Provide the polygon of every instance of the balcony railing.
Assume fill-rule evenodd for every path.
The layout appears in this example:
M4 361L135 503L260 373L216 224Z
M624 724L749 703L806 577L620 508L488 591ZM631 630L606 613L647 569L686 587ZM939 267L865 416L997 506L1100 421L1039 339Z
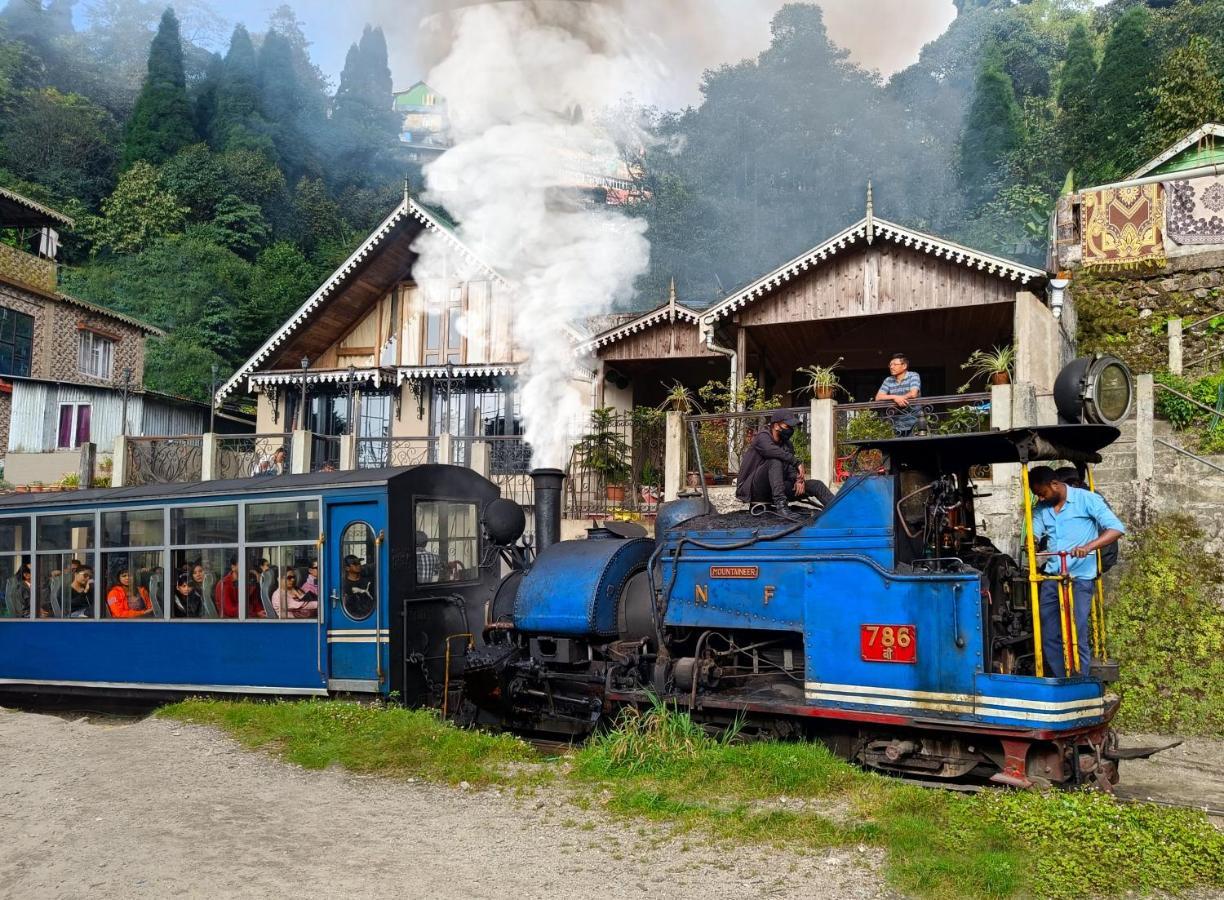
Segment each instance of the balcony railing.
M55 261L28 253L4 243L0 243L0 277L25 284L49 292L54 292L57 285Z
M201 480L202 475L203 445L202 435L181 437L126 437L125 485L167 484Z
M987 393L962 394L920 398L904 408L891 401L840 404L836 408L837 444L837 461L836 476L839 481L855 472L876 469L879 464L879 453L857 455L851 441L887 438L902 435L958 434L990 430L991 395Z
M438 439L434 437L363 437L356 440L356 468L361 469L370 469L391 467L412 466L436 462Z
M233 435L218 435L216 449L217 455L214 472L217 479L228 479L269 474L280 474L288 472L292 455L292 434L278 433L274 434ZM283 460L277 460L278 451L283 451Z
M692 415L686 417L686 441L690 444L689 477L692 482L699 468L695 449L700 457L700 470L704 472L708 483L716 484L729 482L738 472L740 459L758 431L768 428L771 418L778 413L784 413L795 421L795 432L790 441L800 462L810 462L810 406L799 407ZM692 445L692 435L696 431L696 445Z

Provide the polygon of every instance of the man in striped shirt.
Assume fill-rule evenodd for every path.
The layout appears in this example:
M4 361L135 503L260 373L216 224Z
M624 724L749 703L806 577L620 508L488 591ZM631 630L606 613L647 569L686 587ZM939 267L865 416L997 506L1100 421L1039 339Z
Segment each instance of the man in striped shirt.
M890 375L885 379L875 397L875 401L891 401L897 409L888 411L896 437L910 436L918 421L919 415L917 409L911 404L921 395L921 380L919 374L909 370L907 357L899 352L890 357L889 366Z

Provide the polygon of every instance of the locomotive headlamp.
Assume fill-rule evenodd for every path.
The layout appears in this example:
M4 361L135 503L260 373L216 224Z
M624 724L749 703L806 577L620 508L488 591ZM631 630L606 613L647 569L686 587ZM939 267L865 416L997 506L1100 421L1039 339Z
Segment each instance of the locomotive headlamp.
M1116 357L1099 354L1091 357L1082 357L1071 362L1060 372L1055 382L1053 393L1060 419L1066 422L1117 425L1125 419L1132 408L1134 395L1133 378L1127 366Z

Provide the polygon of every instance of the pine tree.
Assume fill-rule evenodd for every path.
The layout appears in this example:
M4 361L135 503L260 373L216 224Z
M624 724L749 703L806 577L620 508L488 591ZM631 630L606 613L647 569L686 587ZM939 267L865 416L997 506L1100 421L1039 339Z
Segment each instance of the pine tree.
M359 43L351 46L347 54L335 100L335 118L348 127L356 127L371 134L395 135L397 120L392 108L392 81L388 63L386 42L381 28L372 28L366 25Z
M162 16L157 33L150 46L147 75L128 124L123 151L123 164L125 168L140 159L159 164L198 139L187 94L179 24L172 9L168 8Z
M1021 119L1012 84L1004 69L1001 53L993 45L985 51L975 84L973 99L967 114L960 144L960 173L966 198L970 206L976 207L989 198L991 176L997 173L1005 158L1020 142Z
M266 139L261 143L258 136L261 130L259 119L258 70L255 48L245 27L240 24L235 27L227 53L222 64L216 94L216 108L209 127L209 140L214 148L221 150L255 146L261 148L267 145Z
M1091 97L1097 70L1094 48L1088 31L1082 22L1077 22L1069 36L1065 60L1058 83L1057 102L1058 109L1057 134L1061 140L1063 164L1074 170L1080 166L1090 139Z
M1121 178L1143 161L1141 142L1134 138L1143 133L1154 103L1150 89L1156 69L1155 49L1149 34L1150 14L1145 6L1139 5L1130 8L1120 17L1110 33L1090 98L1091 111L1086 138L1088 149L1085 154L1083 177L1078 179L1080 184L1102 184Z
M1145 154L1155 155L1205 123L1221 121L1224 117L1224 87L1213 69L1208 41L1200 35L1191 38L1186 46L1171 52L1162 68L1163 75L1153 91L1156 101L1145 138Z
M268 31L258 53L258 79L259 105L270 136L287 179L295 182L304 168L308 153L308 143L300 129L304 103L294 64L292 47L287 39L276 31Z

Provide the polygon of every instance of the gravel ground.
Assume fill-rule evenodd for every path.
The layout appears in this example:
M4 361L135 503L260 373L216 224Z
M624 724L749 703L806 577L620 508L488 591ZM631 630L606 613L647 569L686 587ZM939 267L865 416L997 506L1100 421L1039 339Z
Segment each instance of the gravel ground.
M1150 759L1122 761L1120 765L1120 783L1117 789L1118 795L1130 799L1144 799L1157 798L1167 802L1204 807L1217 811L1224 810L1224 741L1210 738L1186 738L1181 745L1154 755ZM1144 734L1123 734L1120 738L1121 747L1153 747L1167 745L1178 738ZM1224 824L1224 818L1213 818L1218 828Z
M882 887L880 852L865 848L806 855L705 845L699 837L671 838L661 829L626 824L549 799L521 799L496 791L471 791L357 776L339 770L307 771L243 749L215 731L159 720L74 720L0 708L0 898L283 897L394 896L452 898L640 898L645 895L710 899L753 897L873 898L893 896Z

